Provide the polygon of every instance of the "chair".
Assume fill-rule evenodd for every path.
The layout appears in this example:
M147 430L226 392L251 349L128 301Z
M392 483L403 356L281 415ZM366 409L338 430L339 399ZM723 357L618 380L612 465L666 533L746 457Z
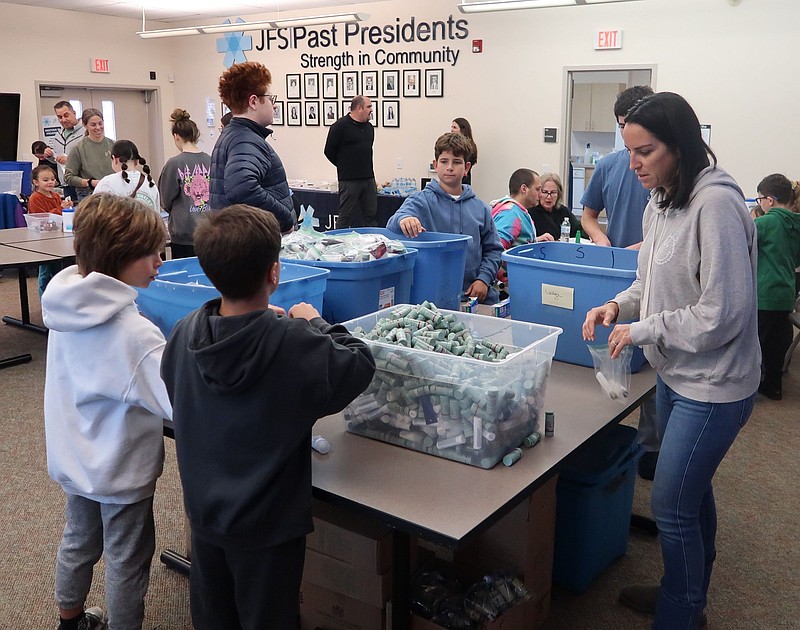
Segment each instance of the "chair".
M800 345L800 293L795 305L795 309L789 316L789 320L798 331L795 335L785 357L783 368L783 373L787 372L792 356L798 345Z

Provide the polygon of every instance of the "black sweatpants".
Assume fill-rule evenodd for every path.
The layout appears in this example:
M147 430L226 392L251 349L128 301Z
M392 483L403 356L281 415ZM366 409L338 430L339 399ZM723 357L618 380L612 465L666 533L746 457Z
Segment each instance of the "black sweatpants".
M791 344L793 337L792 325L788 318L792 311L776 311L758 310L758 331L762 354L762 360L764 375L764 384L767 389L781 390L782 372L785 356Z
M377 226L377 190L374 178L370 179L339 181L339 213L336 228L361 227L372 227Z
M305 555L305 536L274 546L257 549L242 549L233 545L224 547L207 543L193 534L190 579L190 606L194 630L298 630L298 602Z

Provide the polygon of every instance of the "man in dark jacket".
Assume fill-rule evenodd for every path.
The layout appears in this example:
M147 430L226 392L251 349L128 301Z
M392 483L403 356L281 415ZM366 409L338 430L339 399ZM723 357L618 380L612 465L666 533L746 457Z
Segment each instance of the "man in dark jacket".
M266 139L273 131L267 128L273 121L275 96L269 93L271 82L271 73L265 66L255 61L232 65L219 79L219 92L221 99L231 110L233 114L231 121L223 130L213 150L210 179L210 207L215 211L236 203L247 204L273 213L278 221L282 232L290 231L296 222L285 170L279 157Z
M373 105L368 97L357 96L352 99L350 112L338 120L330 127L324 150L325 155L329 161L337 167L337 175L339 182L339 214L337 224L338 228L368 226L377 226L377 189L374 175L373 164L374 127L369 120Z

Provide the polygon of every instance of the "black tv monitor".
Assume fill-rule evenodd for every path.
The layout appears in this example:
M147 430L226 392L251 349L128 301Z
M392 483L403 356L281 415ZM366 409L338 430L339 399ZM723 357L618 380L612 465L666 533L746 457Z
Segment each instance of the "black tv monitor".
M0 93L0 161L16 161L19 136L20 93Z

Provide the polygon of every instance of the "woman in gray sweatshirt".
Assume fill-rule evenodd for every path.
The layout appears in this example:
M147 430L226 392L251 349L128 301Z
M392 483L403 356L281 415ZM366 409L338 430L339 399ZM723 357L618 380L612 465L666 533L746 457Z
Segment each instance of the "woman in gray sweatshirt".
M739 187L727 172L716 166L716 158L702 139L699 122L690 105L678 94L659 93L639 101L628 113L622 135L630 155L630 164L644 187L653 191L643 218L644 235L635 282L611 301L588 312L583 328L584 339L593 340L595 325L637 319L632 324L617 324L608 339L611 356L616 358L624 345L640 345L649 361L657 369L657 422L663 439L652 491L652 507L659 531L665 572L660 586L629 587L621 592L620 601L642 612L655 614L653 629L690 629L705 625L706 598L715 555L716 514L711 481L717 468L751 413L760 378L760 352L757 331L756 268L757 250L754 225Z

